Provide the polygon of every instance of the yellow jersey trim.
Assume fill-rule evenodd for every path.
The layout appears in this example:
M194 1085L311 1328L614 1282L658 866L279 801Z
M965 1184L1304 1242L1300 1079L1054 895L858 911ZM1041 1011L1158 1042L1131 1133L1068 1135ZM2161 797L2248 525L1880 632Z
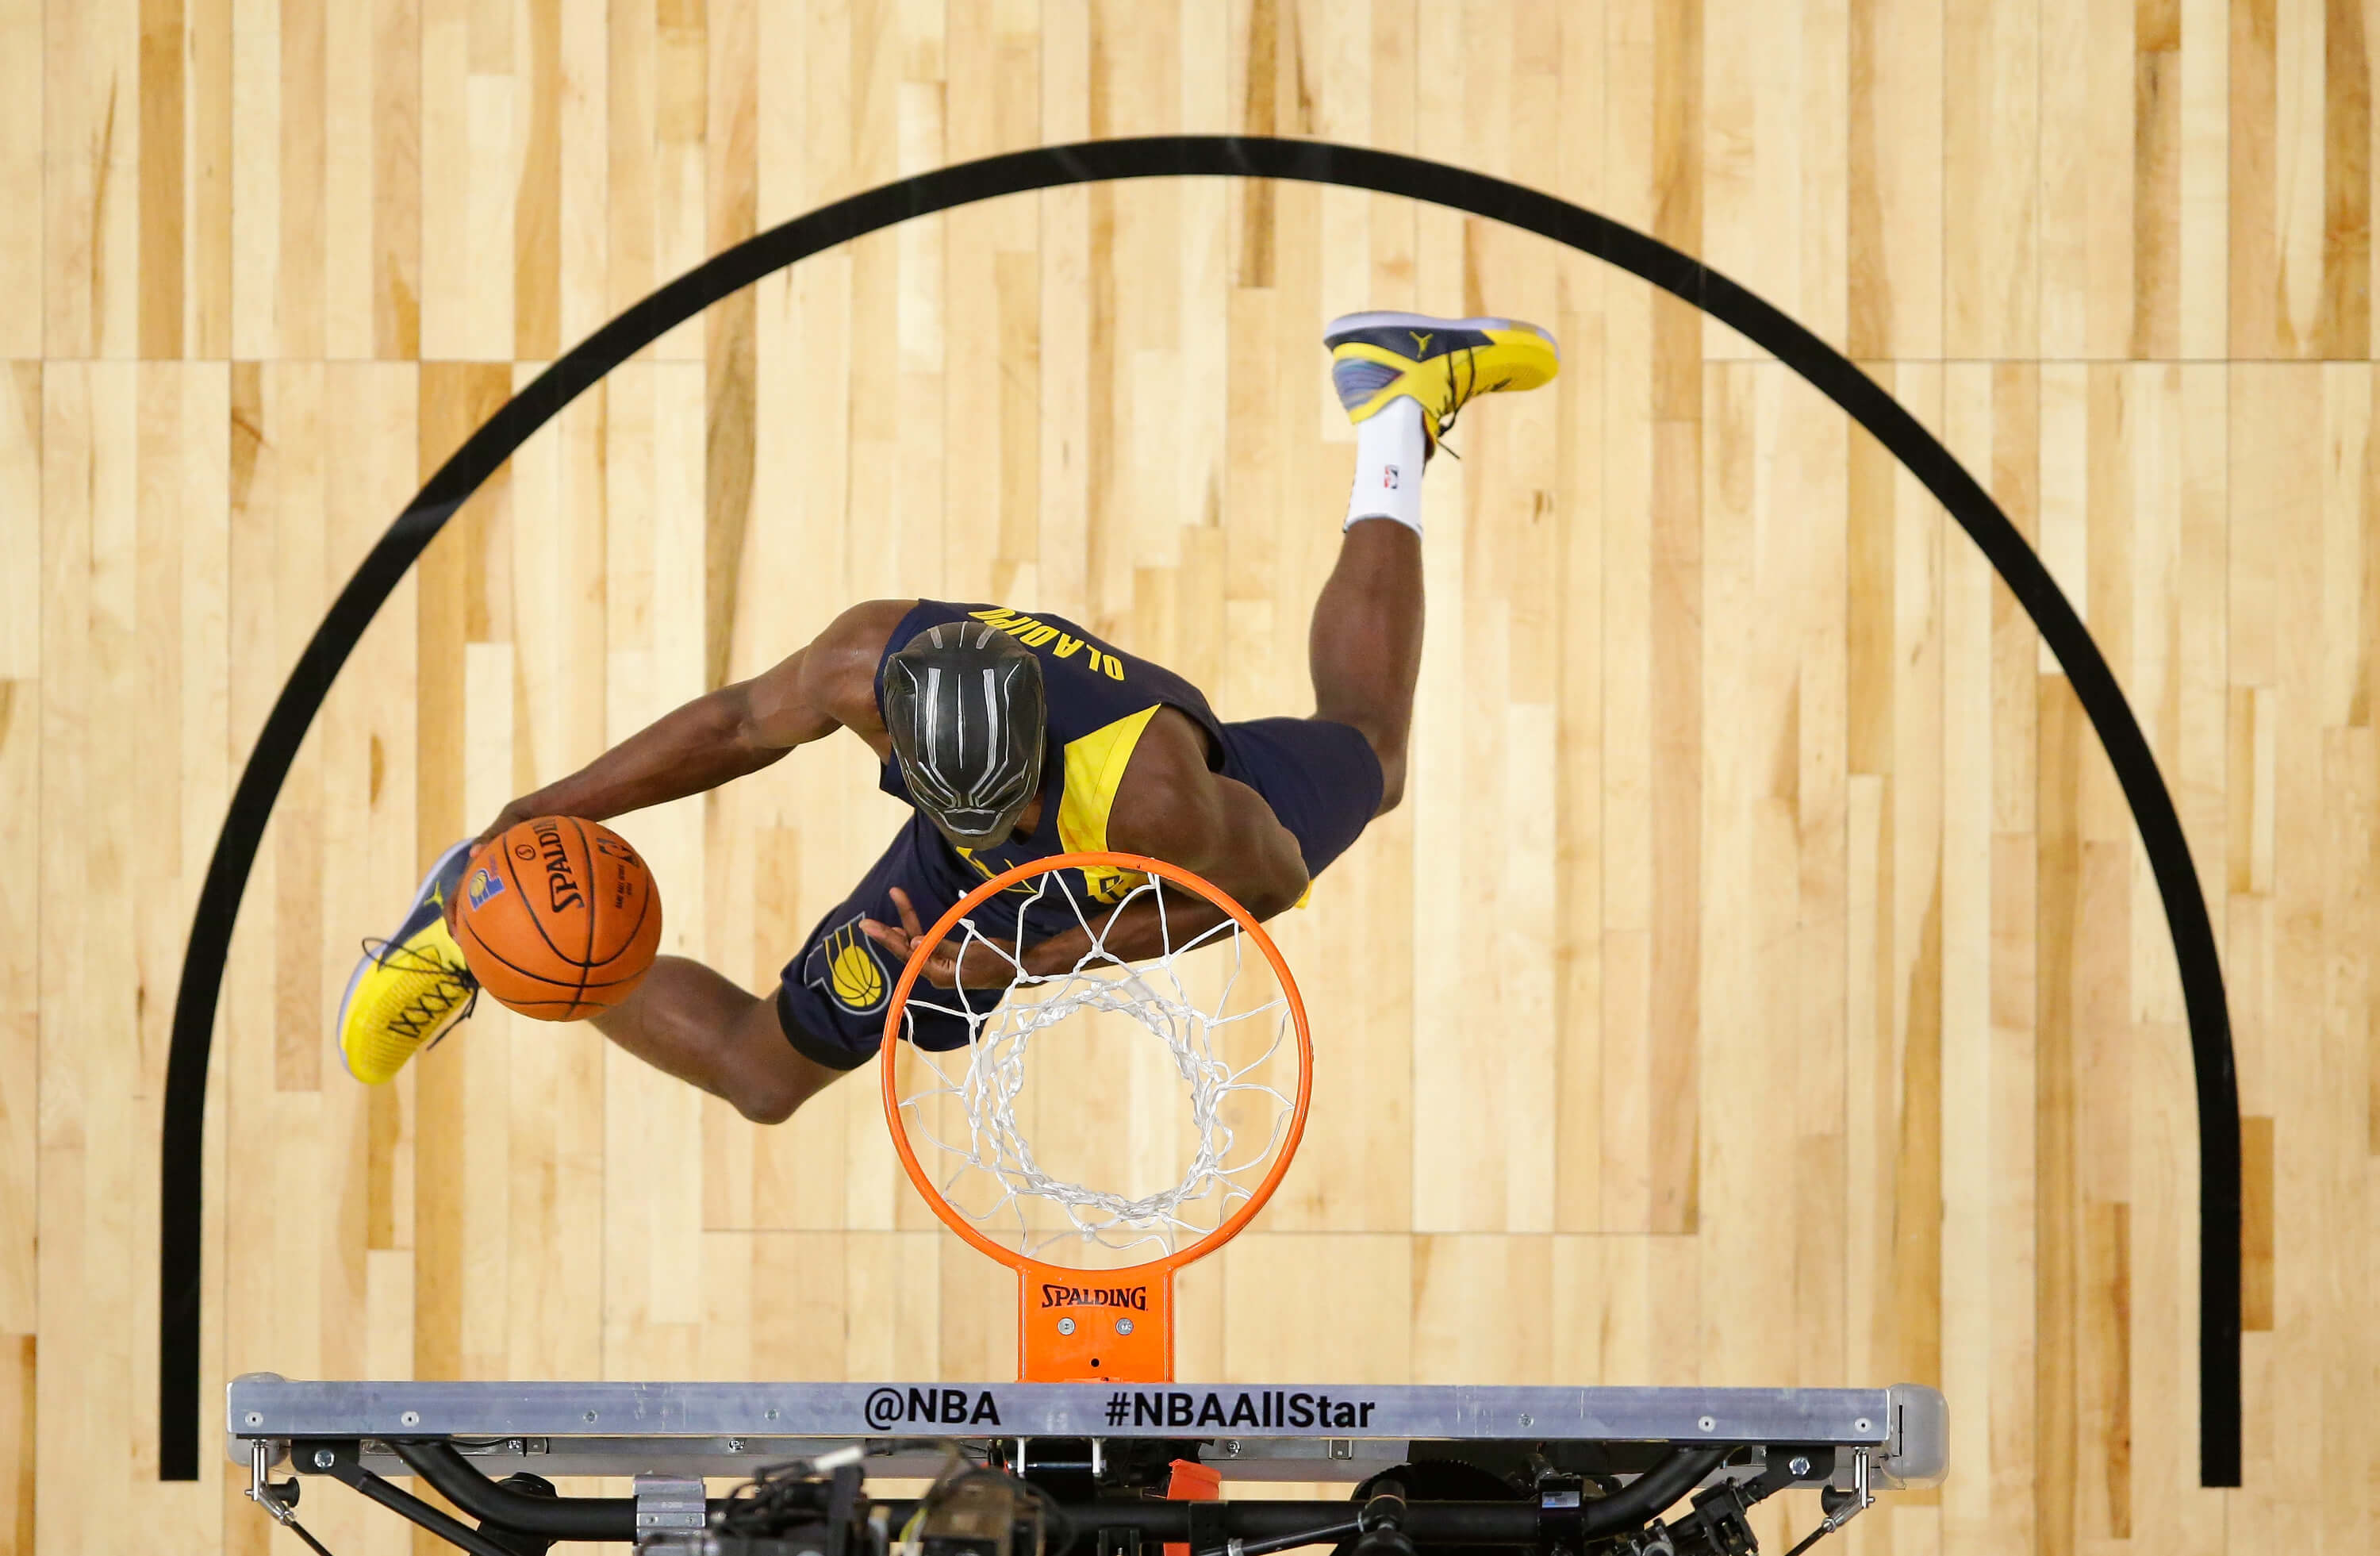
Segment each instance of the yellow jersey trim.
M1113 801L1139 738L1161 704L1152 705L1070 742L1064 748L1064 784L1058 821L1061 845L1066 852L1108 851L1108 826Z

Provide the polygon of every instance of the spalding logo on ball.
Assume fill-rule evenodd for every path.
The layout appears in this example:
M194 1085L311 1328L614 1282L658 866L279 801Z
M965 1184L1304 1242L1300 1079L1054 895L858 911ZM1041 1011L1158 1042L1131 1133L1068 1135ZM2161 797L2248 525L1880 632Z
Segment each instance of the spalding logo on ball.
M578 1020L616 1004L633 991L656 957L662 930L662 908L649 869L630 844L599 823L571 817L542 817L518 823L485 845L471 860L455 922L456 939L475 977L489 994L514 1011L543 1020Z

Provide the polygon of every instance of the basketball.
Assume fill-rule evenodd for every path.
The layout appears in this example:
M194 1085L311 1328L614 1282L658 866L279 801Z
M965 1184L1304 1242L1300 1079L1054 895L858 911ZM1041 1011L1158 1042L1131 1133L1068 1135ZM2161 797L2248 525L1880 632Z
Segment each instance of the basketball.
M539 1020L579 1020L614 1005L631 992L654 961L662 929L662 909L650 871L639 855L622 838L600 823L569 817L540 817L518 823L480 847L466 869L454 917L456 940L482 989L508 1008Z

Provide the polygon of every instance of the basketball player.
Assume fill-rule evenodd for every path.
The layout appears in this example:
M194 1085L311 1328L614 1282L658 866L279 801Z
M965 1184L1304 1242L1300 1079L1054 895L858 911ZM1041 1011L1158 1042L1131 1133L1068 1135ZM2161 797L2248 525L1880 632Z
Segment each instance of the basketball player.
M813 641L762 675L696 699L565 778L511 802L474 842L455 845L434 866L394 938L368 943L339 1011L341 1050L352 1076L380 1084L467 1015L477 990L446 917L475 845L521 820L555 813L601 820L713 789L843 728L858 736L880 766L880 785L916 812L852 894L823 918L770 992L759 996L696 961L662 955L628 999L592 1018L608 1038L645 1061L725 1100L754 1122L781 1123L820 1088L878 1053L888 991L923 929L976 884L1011 865L1063 852L1114 850L1160 857L1206 877L1262 919L1299 903L1312 880L1401 797L1423 631L1422 468L1461 407L1477 394L1536 389L1557 373L1557 347L1547 331L1511 320L1372 312L1340 318L1326 332L1335 389L1358 431L1355 475L1339 559L1316 604L1308 644L1317 708L1311 716L1224 723L1185 680L1050 614L919 600L873 601L847 609ZM1003 897L979 910L979 929L1023 937L1027 971L1063 971L1087 949L1087 936L1062 904L1024 911ZM1108 950L1126 959L1161 950L1156 904L1146 894L1105 927ZM963 979L972 1008L990 1009L1014 971L980 943ZM969 1033L956 1014L914 1011L913 1040L930 1050L964 1046ZM1096 872L1070 883L1079 901L1117 902L1141 877ZM1172 897L1166 908L1175 938L1220 920L1212 905ZM953 944L944 942L921 974L945 989L962 980ZM1002 903L1008 924L981 920Z

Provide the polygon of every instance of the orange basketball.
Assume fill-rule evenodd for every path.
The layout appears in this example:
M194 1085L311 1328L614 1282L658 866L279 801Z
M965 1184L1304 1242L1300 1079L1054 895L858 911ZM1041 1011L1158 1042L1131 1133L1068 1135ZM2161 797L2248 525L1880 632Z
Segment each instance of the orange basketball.
M472 971L485 991L509 1008L537 1019L562 1021L584 1018L616 1004L632 991L655 959L662 929L662 906L646 863L625 841L601 824L571 817L543 817L517 823L477 851L466 869L455 914L455 932Z

